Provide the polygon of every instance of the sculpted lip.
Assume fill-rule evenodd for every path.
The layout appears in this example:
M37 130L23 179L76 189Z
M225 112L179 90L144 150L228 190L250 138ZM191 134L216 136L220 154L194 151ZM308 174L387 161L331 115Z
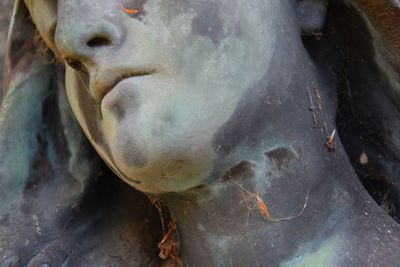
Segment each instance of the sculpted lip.
M105 96L116 87L117 84L126 79L141 76L145 76L150 75L158 71L157 70L156 68L144 68L142 69L138 69L127 71L122 71L115 74L113 79L110 79L105 85L98 88L98 93L96 98L97 98L99 104L100 104Z

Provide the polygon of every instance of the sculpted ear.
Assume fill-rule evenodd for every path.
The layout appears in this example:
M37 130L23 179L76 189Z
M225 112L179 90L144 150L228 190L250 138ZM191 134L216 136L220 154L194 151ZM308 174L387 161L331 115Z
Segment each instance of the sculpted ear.
M328 1L326 0L300 0L298 4L298 16L301 27L304 32L317 32L321 30L324 24L325 20L326 12Z

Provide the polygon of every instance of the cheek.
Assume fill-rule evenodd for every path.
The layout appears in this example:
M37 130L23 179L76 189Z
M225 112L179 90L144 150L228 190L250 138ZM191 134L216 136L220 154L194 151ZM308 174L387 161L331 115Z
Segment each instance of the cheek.
M210 80L197 83L188 83L171 79L161 79L158 80L150 79L142 83L138 86L140 95L141 105L139 109L131 113L126 113L130 124L138 126L150 150L156 150L167 145L174 147L210 146L213 136L231 116L241 96L241 94L234 91L226 84L219 83L220 80ZM220 89L223 85L224 90Z
M237 76L244 72L255 72L254 80L263 75L269 60L275 37L267 21L273 21L273 17L268 14L264 14L256 8L260 5L254 4L250 8L247 1L236 1L188 1L178 10L178 4L165 5L166 0L160 3L159 1L150 2L146 5L147 15L143 21L144 26L158 46L155 50L163 51L162 56L174 76L186 76L187 80L196 81L196 77L207 76L211 79L214 74L220 77L227 76ZM139 49L146 49L143 44ZM268 19L264 18L269 15Z
M223 11L228 12L227 7L222 6L222 2L214 3L216 2L206 1L202 2L197 0L193 6L196 11L193 15L191 26L191 33L194 35L202 36L212 41L212 43L216 46L220 45L220 41L229 35L229 31L225 22L224 26L223 15Z
M71 67L66 66L66 88L67 96L74 114L85 133L91 142L99 145L100 146L105 147L104 141L104 137L103 133L99 130L100 126L98 112L95 102L84 87L83 83L75 71Z
M89 132L88 123L87 124L88 118L84 114L82 107L87 106L82 103L86 102L88 105L88 95L81 91L80 88L79 82L76 75L75 76L75 71L66 65L66 73L65 77L66 83L66 90L68 99L75 116L79 123L82 129L87 133Z

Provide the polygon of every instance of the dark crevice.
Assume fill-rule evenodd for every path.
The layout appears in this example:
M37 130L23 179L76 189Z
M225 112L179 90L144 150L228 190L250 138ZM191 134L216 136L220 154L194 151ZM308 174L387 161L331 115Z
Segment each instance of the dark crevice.
M399 103L393 96L393 90L384 74L375 63L375 50L373 46L373 40L365 21L357 11L343 1L331 1L328 10L327 19L324 29L317 35L307 35L303 37L303 42L321 73L323 79L330 79L337 87L337 126L340 137L350 161L360 180L373 199L391 216L400 223L400 151L395 145L395 136L400 134L395 128L390 127L400 120Z

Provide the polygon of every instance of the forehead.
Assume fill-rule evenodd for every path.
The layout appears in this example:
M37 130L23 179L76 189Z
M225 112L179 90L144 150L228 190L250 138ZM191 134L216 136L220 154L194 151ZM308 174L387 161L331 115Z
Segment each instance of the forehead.
M25 0L27 6L38 29L48 46L53 42L52 37L56 31L51 29L60 26L67 27L71 30L77 27L90 26L100 19L112 20L123 27L129 27L129 20L133 21L137 20L144 24L148 30L158 33L163 29L170 33L174 29L179 32L186 28L189 23L192 34L208 37L214 44L218 45L220 40L231 34L239 35L242 30L264 32L265 28L271 26L276 19L279 7L286 1L264 0L57 0ZM127 14L126 10L137 10L138 14Z
M120 21L126 18L126 17L142 21L147 17L147 23L154 26L171 22L177 17L183 14L191 17L191 22L193 25L192 32L200 34L209 34L215 43L217 35L221 37L223 29L222 22L238 20L237 24L254 21L256 17L266 20L272 21L272 17L277 18L274 14L279 13L278 8L288 1L284 0L277 1L273 0L83 0L24 0L31 13L36 26L43 28L50 25L49 21L57 20L57 23L77 25L84 21L93 21L90 23L95 23L95 18L105 18ZM134 14L129 14L129 10L139 11ZM166 24L167 27L171 25Z
M34 12L38 12L42 13L43 9L57 7L69 16L73 16L76 14L84 14L89 15L93 13L97 14L112 13L116 12L116 7L124 7L127 9L136 9L140 11L152 10L162 14L172 15L177 12L200 12L211 15L219 12L224 13L227 15L236 16L241 13L246 13L258 10L264 6L268 5L267 2L274 2L276 1L262 0L34 0L24 0L29 9ZM85 15L79 18L85 20ZM39 6L42 8L33 8ZM285 1L277 1L281 2Z
M211 14L217 11L224 11L224 13L234 16L244 13L253 12L268 6L273 3L276 4L281 5L297 3L298 0L282 0L278 1L274 0L23 0L29 8L35 6L39 6L43 8L54 7L58 7L66 12L71 12L80 13L90 11L92 11L86 15L100 10L109 12L113 12L115 8L123 6L129 9L134 8L139 10L152 7L157 6L160 13L180 11L178 12L194 12L203 11L209 14ZM38 7L34 12L39 12L41 11ZM79 19L83 19L86 17L82 17ZM73 16L73 13L68 14Z

